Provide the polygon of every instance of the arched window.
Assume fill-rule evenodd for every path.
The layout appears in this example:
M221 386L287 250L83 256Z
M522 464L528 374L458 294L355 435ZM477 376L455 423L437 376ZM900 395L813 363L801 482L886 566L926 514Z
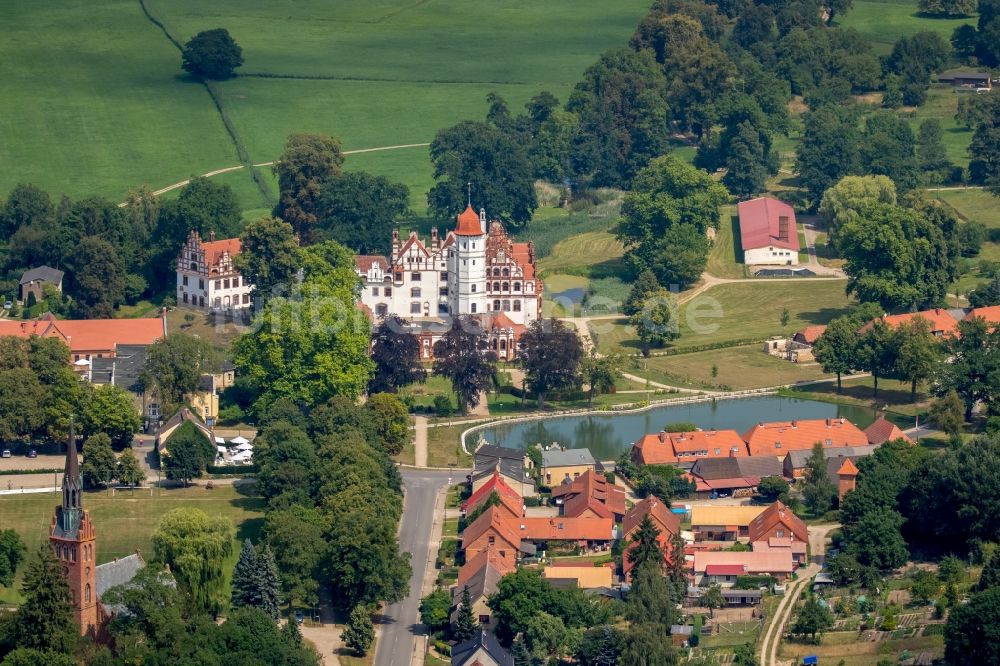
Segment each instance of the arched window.
M500 276L500 271L498 268L494 268L493 271L493 276L498 277Z
M91 601L91 587L89 583L85 586L84 593L84 603L89 604Z
M476 293L477 291L477 286L476 284L472 284L471 287L471 291L472 293Z
M503 311L507 312L510 311L510 301L508 300L504 300L503 303Z
M509 269L507 268L503 268L502 273L502 274L504 277L508 277L509 275Z
M508 282L504 282L502 286L502 290L505 291L509 291L510 287Z
M195 271L197 271L197 263L193 262L190 265L190 270Z
M516 293L521 291L521 283L519 282L514 282L513 285L513 289Z
M514 300L513 303L513 309L516 313L521 311L521 301L519 300Z
M493 303L493 310L496 311L500 311L501 307L501 301L499 300L494 300Z
M498 282L494 282L493 285L493 290L495 291L499 291L500 289L500 283Z
M506 351L507 347L507 343L506 339L501 339L500 342L500 350L502 351Z
M472 314L476 314L477 312L477 305L476 303L472 303L471 306L471 312Z

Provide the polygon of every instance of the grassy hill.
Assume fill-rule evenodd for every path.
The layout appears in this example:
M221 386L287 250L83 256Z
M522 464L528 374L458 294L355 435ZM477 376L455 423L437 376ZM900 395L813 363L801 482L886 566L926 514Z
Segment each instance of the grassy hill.
M545 89L564 99L585 68L605 49L624 45L647 8L649 0L622 0L618 2L443 0L279 0L250 7L240 0L146 0L146 7L181 43L204 28L227 27L244 50L246 75L217 86L222 109L253 162L274 160L289 132L314 131L337 134L348 149L430 141L439 128L486 113L485 94L496 89L516 111L531 96ZM144 14L138 0L99 0L89 3L55 0L42 11L25 2L0 4L0 86L9 92L0 101L0 194L19 182L33 182L57 194L121 196L131 187L147 183L155 189L197 174L239 163L235 147L206 88L183 75L178 50ZM348 168L363 168L404 181L414 190L414 205L422 208L431 177L426 148L349 157ZM266 208L266 202L246 171L224 175L248 209Z

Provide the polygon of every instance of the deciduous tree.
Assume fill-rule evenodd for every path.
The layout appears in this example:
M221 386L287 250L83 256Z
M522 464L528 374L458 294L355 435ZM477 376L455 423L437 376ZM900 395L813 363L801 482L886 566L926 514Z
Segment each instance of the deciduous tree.
M123 452L118 458L115 470L115 478L124 485L134 487L141 486L146 476L144 471L141 467L139 461L131 447L126 447Z
M833 615L826 606L822 605L814 598L809 598L803 605L795 622L791 628L791 633L811 637L815 642L817 634L821 635L828 629L833 626Z
M200 509L192 508L177 508L164 514L151 538L155 556L160 561L169 565L180 589L188 594L197 607L209 611L220 611L228 600L226 596L224 564L233 551L234 528L230 520L220 516L211 517Z
M319 201L322 191L322 183L334 176L341 174L344 158L340 141L332 136L317 134L293 134L288 137L282 154L272 168L278 178L280 197L273 215L291 224L303 243L312 243L318 219Z
M439 631L448 627L450 623L449 616L451 605L451 596L446 589L438 588L421 600L419 611L420 611L421 623L427 626L430 631Z
M82 477L86 485L92 487L109 484L114 477L116 469L116 458L111 445L111 441L107 434L99 432L92 435L85 440L83 447L83 462L81 466Z
M182 481L186 487L192 479L200 477L205 468L214 461L216 451L214 446L203 433L191 422L185 422L178 427L165 442L165 449L162 462L168 479Z
M147 348L145 364L140 381L147 388L156 387L168 404L175 405L182 403L186 394L193 393L198 387L202 374L218 372L221 366L218 352L207 342L201 338L179 332L169 332Z
M458 399L460 410L464 413L479 404L480 396L491 384L495 368L496 354L486 349L484 335L480 324L471 318L461 316L454 318L451 327L434 347L435 360L433 367L434 374L448 378Z
M634 327L642 345L643 355L648 356L652 346L661 346L679 337L679 328L676 318L676 308L675 301L669 293L664 290L660 290L649 297L644 304L642 310L630 318L630 324Z
M857 128L857 119L849 110L830 105L826 105L808 113L805 118L805 128L797 153L797 168L801 181L815 201L819 201L825 191L846 175L857 174L860 168L860 134Z
M283 220L273 217L261 217L249 223L240 235L241 251L233 260L235 267L246 282L254 286L254 296L265 300L271 296L287 293L301 265L300 250L298 240L291 225Z
M701 605L710 609L710 616L714 618L714 609L723 607L726 603L721 590L721 586L717 585L712 585L703 592L700 601Z
M841 379L843 374L859 366L857 328L857 323L847 316L842 316L831 320L827 327L813 345L813 354L825 373L835 373L837 377L837 388L838 394L842 389Z
M372 421L372 427L378 443L382 446L386 454L393 456L400 453L413 436L410 430L410 420L406 406L397 396L387 393L377 393L370 396L366 404L366 409Z
M110 318L115 308L123 302L125 269L121 255L117 249L104 239L94 236L86 236L80 240L69 259L69 265L72 278L69 289L74 298L74 311L80 318Z
M837 488L829 478L827 474L826 461L823 444L817 441L813 447L811 454L806 463L804 474L805 483L802 490L806 505L813 515L822 515L832 507L837 495Z
M588 405L592 407L594 394L609 393L614 390L616 381L621 375L621 359L614 355L610 356L598 356L596 350L592 349L590 353L581 364L583 381L588 385Z
M580 380L579 371L583 354L582 345L576 331L567 327L560 319L537 319L531 323L520 339L521 348L519 358L525 371L525 376L527 387L537 395L539 409L544 408L545 397L549 392L570 389L578 386Z
M646 268L639 273L637 278L632 284L627 298L621 308L623 314L631 316L641 311L643 305L648 297L654 292L661 289L655 275L650 269Z
M0 534L0 585L8 587L12 586L17 568L24 557L26 546L16 531L12 529L1 529Z
M391 315L382 320L373 334L372 359L375 365L375 373L368 387L369 393L386 392L393 393L404 386L425 381L427 373L420 361L419 354L419 345L416 338L406 330L406 322L397 316Z
M383 176L378 176L362 171L349 171L334 176L321 183L317 214L317 236L339 242L360 254L390 254L393 227L399 217L408 211L410 192L406 184L394 182Z
M217 28L200 32L187 42L182 52L182 66L184 70L198 78L221 80L232 78L235 74L235 70L243 64L242 50L225 28Z
M1000 610L1000 588L992 588L972 596L968 604L961 604L951 610L945 628L945 656L949 663L966 664L987 663L1000 652L1000 627L996 621Z
M108 435L113 445L121 447L131 444L132 439L141 426L141 418L128 391L115 385L97 386L86 392L81 411L81 422L83 426L83 434L88 437L97 433L104 433Z

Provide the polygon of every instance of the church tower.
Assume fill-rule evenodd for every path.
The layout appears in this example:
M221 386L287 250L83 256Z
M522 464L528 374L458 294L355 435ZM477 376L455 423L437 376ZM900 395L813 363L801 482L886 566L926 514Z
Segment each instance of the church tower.
M88 512L82 508L82 481L73 425L71 421L62 488L62 502L56 509L51 525L50 542L62 567L71 592L74 618L80 628L81 635L96 636L98 628L98 604L96 582L96 535Z
M458 216L454 243L448 257L449 295L449 311L452 316L465 315L479 315L487 313L486 272L486 249L487 231L485 210L481 210L478 215L470 204L465 211Z

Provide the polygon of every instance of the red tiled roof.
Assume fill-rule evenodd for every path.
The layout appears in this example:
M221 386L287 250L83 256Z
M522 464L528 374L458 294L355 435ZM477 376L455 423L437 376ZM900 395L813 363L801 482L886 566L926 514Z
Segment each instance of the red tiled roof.
M611 518L525 517L513 522L513 526L522 539L542 541L584 541L611 541L614 522Z
M456 585L460 588L472 577L484 567L488 565L499 571L501 576L505 575L515 570L516 566L500 556L498 552L493 548L486 548L478 553L464 564L459 570Z
M918 312L894 315L885 315L880 319L889 327L894 329L916 318L925 319L930 325L931 333L937 335L956 335L958 331L958 324L955 318L946 310L937 308ZM868 330L874 323L870 322L863 327L862 331Z
M769 551L748 551L744 552L724 551L695 551L694 556L694 571L698 573L705 572L708 566L727 565L740 565L746 568L747 573L791 573L795 568L792 559L792 553L787 549L777 549Z
M794 211L788 204L769 197L761 197L737 204L741 234L741 243L744 251L764 247L778 247L796 251L800 249ZM788 238L779 238L781 217L788 219Z
M776 501L759 514L749 525L749 537L752 542L762 540L771 530L780 525L785 528L798 539L804 542L808 541L808 531L804 522L786 506L781 501Z
M909 443L913 443L911 439L895 424L889 421L880 415L875 421L864 430L866 436L869 444L876 445L880 445L898 439L903 439Z
M647 434L634 443L632 455L634 461L643 464L675 464L681 462L690 462L702 457L730 457L747 455L746 445L739 433L734 430L710 430L705 431Z
M372 255L356 255L355 259L357 270L363 273L367 273L372 267L377 265L384 271L388 271L388 261L384 256Z
M636 504L626 513L623 522L623 535L627 538L636 530L645 516L649 515L656 526L661 532L661 536L669 537L680 533L680 519L658 498L650 496Z
M462 505L463 510L469 512L473 511L490 497L492 493L496 492L502 504L511 511L514 516L523 516L522 498L505 482L498 469L494 471L493 476L466 500Z
M222 257L223 253L228 253L231 259L240 253L241 249L241 242L239 238L230 238L219 240L202 242L202 248L205 253L205 261L208 266L212 266L218 264Z
M838 470L838 475L849 476L857 476L859 470L853 461L846 456L843 463Z
M796 334L795 338L801 338L806 344L813 344L825 331L827 327L826 325L813 325L805 328Z
M746 566L742 564L710 564L705 566L705 575L742 575L746 573Z
M504 518L501 512L497 507L493 506L482 513L472 524L467 526L462 534L462 549L465 549L491 529L501 538L508 542L515 549L520 546L520 538L511 525Z
M71 353L98 352L113 353L117 344L149 345L166 334L166 324L164 318L106 319L78 320L56 320L49 315L38 320L28 321L0 320L0 335L9 335L26 338L36 335L40 337L55 337L61 339L69 346Z
M824 447L867 446L868 440L865 433L844 418L818 419L762 423L755 425L742 436L747 443L750 456L782 456L792 450L810 449L817 443L822 443Z
M563 483L552 490L552 498L565 497L564 508L564 516L575 517L585 512L588 508L601 517L611 517L615 515L624 515L626 511L625 495L623 490L608 482L604 476L592 470L587 471L569 483Z
M457 226L454 233L459 236L480 236L484 233L479 214L469 205L464 212L457 216Z
M524 278L532 280L535 276L535 267L532 258L532 251L529 243L518 243L514 242L512 246L513 257L517 264L521 267L524 274ZM537 293L541 290L536 290Z
M984 319L989 323L1000 324L1000 305L972 309L964 318L966 320L970 320L978 317Z

